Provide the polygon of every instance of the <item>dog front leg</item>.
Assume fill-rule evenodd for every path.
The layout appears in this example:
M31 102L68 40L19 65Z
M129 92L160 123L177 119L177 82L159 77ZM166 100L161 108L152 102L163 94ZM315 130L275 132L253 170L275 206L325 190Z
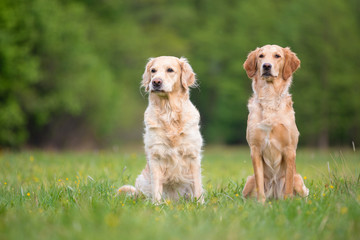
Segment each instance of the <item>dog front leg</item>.
M152 199L153 203L157 204L160 203L163 191L163 186L161 180L161 169L158 163L156 162L155 161L150 163L151 181L152 195Z
M294 186L295 164L295 159L296 155L294 150L289 150L284 153L284 158L286 165L285 184L285 198L293 196Z
M204 203L203 191L201 173L201 168L199 163L194 161L192 162L191 163L191 168L193 179L193 190L195 198L201 203Z
M264 186L264 177L263 162L261 154L259 148L255 147L251 147L251 155L254 171L256 187L257 196L257 200L262 203L264 203L266 199L265 197Z

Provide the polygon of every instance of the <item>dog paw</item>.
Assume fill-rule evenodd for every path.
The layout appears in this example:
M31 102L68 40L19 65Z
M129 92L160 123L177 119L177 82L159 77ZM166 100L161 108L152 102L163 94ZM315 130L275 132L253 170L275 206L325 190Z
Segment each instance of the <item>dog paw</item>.
M264 196L262 197L258 197L258 199L257 199L259 203L263 204L264 205L266 201L266 197Z
M155 205L161 205L163 203L161 198L152 198L152 203Z
M198 198L197 199L197 203L200 204L204 204L205 203L204 198L204 196L202 195Z
M162 202L160 201L153 201L155 200L152 201L153 205L158 206L162 204Z
M304 196L302 197L307 197L309 194L309 189L304 186L303 187L303 192Z

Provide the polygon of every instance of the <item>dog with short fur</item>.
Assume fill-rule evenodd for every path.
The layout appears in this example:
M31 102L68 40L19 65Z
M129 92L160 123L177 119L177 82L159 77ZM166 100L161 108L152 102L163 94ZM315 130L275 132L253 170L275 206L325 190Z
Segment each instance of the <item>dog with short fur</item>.
M247 124L247 139L250 149L254 172L254 175L248 177L242 193L244 197L254 196L257 197L258 201L264 203L267 198L282 198L291 197L296 193L303 197L307 197L310 191L306 187L300 174L296 173L296 167L295 162L299 133L295 121L295 113L293 107L293 102L288 90L292 82L292 75L300 66L300 61L296 55L289 48L285 48L275 45L267 45L250 52L244 64L244 68L248 76L252 81L253 96L249 99L248 106L249 112Z
M148 60L143 76L142 85L149 94L149 104L144 114L145 129L144 140L147 163L142 173L138 176L135 183L135 187L126 185L119 189L120 193L124 192L136 195L142 193L146 196L152 198L153 202L158 203L163 199L168 199L177 200L181 197L195 199L203 203L203 192L201 172L201 154L203 142L199 126L200 116L198 111L189 98L189 88L196 85L196 81L195 74L192 69L186 58L180 58L168 56L155 57Z

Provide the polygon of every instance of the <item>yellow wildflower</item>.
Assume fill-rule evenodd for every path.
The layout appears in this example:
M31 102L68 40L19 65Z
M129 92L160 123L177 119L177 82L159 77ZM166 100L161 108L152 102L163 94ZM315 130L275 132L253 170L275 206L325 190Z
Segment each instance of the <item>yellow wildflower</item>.
M348 208L345 206L340 209L341 214L346 214L348 212Z
M68 181L68 178L65 179Z
M325 196L327 194L323 193L322 195Z
M4 182L4 185L7 185L7 182Z
M240 195L238 194L234 195L237 197Z
M330 185L330 188L333 189L335 187L332 185Z
M27 196L30 196L30 193L28 191Z
M304 180L308 179L306 178L308 177L304 176Z

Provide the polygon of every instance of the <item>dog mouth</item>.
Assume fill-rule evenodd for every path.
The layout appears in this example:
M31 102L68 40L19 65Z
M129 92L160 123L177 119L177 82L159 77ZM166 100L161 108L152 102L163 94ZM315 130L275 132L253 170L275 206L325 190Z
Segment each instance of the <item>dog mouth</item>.
M152 90L151 91L151 92L156 93L165 93L165 91L160 89L154 89Z
M267 72L269 71L265 72L262 74L263 79L264 78L266 78L275 77L270 73L272 72Z
M152 92L150 93L152 93L160 97L166 97L167 96L167 92L161 89L154 89L150 91Z
M268 82L272 82L274 78L278 77L273 75L272 74L270 71L268 71L264 72L261 76L262 78Z

